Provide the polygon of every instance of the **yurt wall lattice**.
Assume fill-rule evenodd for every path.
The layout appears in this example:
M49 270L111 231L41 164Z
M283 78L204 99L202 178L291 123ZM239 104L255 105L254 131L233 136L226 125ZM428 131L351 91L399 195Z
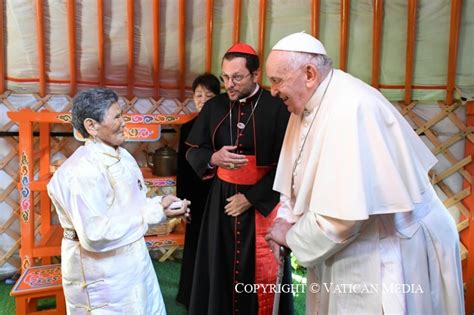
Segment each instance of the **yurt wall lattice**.
M17 253L20 246L19 219L20 208L17 188L19 180L18 169L18 127L16 123L9 120L4 113L8 111L17 111L25 107L37 112L46 110L53 112L69 112L71 107L71 98L67 96L49 95L42 98L38 95L16 94L7 91L0 96L0 112L3 116L0 122L0 173L1 185L0 202L1 206L0 219L0 236L2 243L0 250L0 266L8 272L21 268L21 263ZM122 97L119 102L125 113L136 114L190 114L194 109L193 104L188 98L183 102L176 99L171 100L162 98L157 101L153 98L147 99L134 98L130 100ZM128 142L123 146L135 156L141 166L147 166L147 152L152 152L157 148L167 145L176 149L179 138L179 125L170 125L161 129L161 136L159 141L149 142ZM51 146L52 168L71 155L81 143L72 136L72 126L57 124L51 129ZM39 197L35 196L35 232L40 238L40 213L38 205ZM36 136L32 144L36 153L34 161L35 166L34 175L38 177L38 164L39 144ZM38 132L37 127L34 132Z
M472 59L474 48L474 1L458 0L360 0L356 1L344 0L237 0L229 1L207 0L138 0L116 1L101 0L29 1L0 0L0 101L0 268L14 270L21 264L17 253L19 248L18 179L18 126L7 118L6 112L28 107L35 111L67 112L71 106L71 97L80 89L97 86L111 87L121 95L121 103L126 113L188 113L196 110L189 98L189 88L194 77L203 71L220 74L220 59L230 44L241 41L254 45L262 61L278 38L293 32L305 30L322 40L336 67L354 74L379 89L403 114L440 161L430 175L438 193L455 219L461 236L461 253L463 261L467 313L474 311L474 198L471 193L472 187L474 143L474 67ZM52 160L61 160L69 156L79 144L72 136L69 125L53 125L51 142ZM179 136L179 126L168 126L157 143L127 143L126 147L142 165L146 164L144 151L151 151L165 144L175 147ZM268 84L263 67L261 84ZM35 232L42 233L39 224Z

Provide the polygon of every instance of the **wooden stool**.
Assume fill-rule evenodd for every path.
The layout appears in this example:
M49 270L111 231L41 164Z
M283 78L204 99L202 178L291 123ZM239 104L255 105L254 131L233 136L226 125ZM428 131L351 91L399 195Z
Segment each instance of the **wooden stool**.
M65 300L63 292L61 274L61 268L60 264L56 264L52 265L48 265L31 267L26 269L18 280L10 293L11 296L15 297L16 309L16 314L22 315L25 314L48 314L52 315L55 314L60 315L66 314ZM38 300L47 298L54 297L56 301L56 308L39 311L37 307Z

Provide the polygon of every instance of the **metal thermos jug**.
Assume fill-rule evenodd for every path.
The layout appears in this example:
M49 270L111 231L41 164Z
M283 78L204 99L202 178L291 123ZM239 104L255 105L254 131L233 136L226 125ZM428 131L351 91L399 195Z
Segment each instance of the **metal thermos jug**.
M158 149L153 153L145 151L147 160L148 167L150 167L153 175L158 176L164 177L169 176L176 176L177 170L177 152L173 149L166 145ZM152 157L152 162L150 162L150 157Z

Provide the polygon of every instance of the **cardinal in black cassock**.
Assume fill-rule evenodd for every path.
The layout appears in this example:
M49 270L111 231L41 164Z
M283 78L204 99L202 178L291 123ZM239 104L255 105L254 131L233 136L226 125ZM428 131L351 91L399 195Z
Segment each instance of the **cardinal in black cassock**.
M186 158L199 177L214 175L209 196L206 204L199 236L189 314L193 315L214 314L271 314L274 294L270 292L248 290L252 284L274 284L278 267L268 245L263 238L276 215L279 194L272 190L276 167L289 116L287 109L280 99L271 96L270 92L253 83L251 92L245 97L232 101L229 97L229 93L233 93L226 84L227 93L215 97L207 102L195 122L186 143L191 147L187 152ZM212 166L211 157L224 146L236 146L234 153L245 155L249 162L244 166L235 170L233 164ZM248 210L237 216L232 216L225 213L225 207L228 203L228 198L239 193L244 194L251 206ZM228 50L224 58L246 58L253 56L258 59L254 50L246 44L236 44ZM280 314L293 314L292 297L291 293L281 295ZM245 80L244 75L224 78L224 83L236 84ZM283 282L291 283L290 265L286 263L287 268Z

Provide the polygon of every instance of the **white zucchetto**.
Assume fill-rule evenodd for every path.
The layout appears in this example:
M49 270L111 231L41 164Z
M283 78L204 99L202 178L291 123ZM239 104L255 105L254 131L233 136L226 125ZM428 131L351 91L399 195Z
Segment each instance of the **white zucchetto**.
M294 33L287 36L278 41L273 47L272 50L292 51L297 52L301 52L312 53L316 54L327 55L327 53L323 45L319 40L312 36L306 33L302 32L297 32L299 33Z

